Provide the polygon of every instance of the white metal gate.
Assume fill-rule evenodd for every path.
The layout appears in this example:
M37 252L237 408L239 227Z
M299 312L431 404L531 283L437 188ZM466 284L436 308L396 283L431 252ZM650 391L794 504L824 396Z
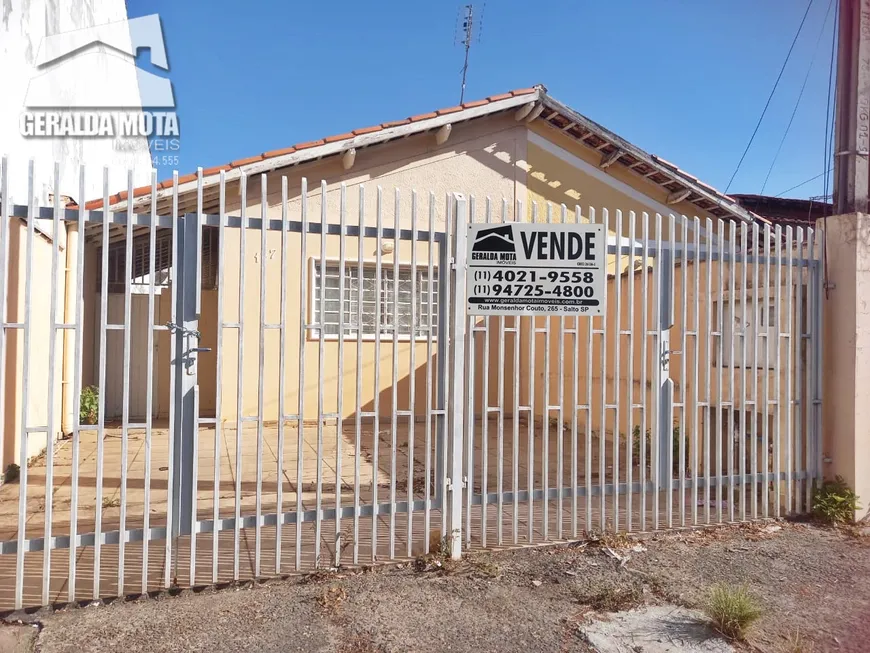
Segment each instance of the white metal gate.
M206 187L200 175L191 196L174 183L153 188L141 205L111 212L107 186L101 206L14 205L6 192L7 163L4 159L0 187L0 305L5 307L0 335L0 369L13 349L22 353L23 370L0 413L5 428L0 453L14 447L20 477L0 485L0 578L0 609L127 594L413 556L436 547L458 556L463 547L572 538L592 529L639 530L763 517L807 509L811 482L819 477L820 359L819 266L814 232L592 210L569 213L565 207L530 207L531 220L604 222L613 266L604 318L470 318L464 309L467 222L507 220L508 205L478 204L458 193L445 197L340 184L309 189L304 179L237 176ZM145 332L144 397L130 397L134 333ZM78 416L81 397L89 384L101 388L96 425ZM121 424L109 423L106 399L110 380L121 379ZM39 438L55 440L72 396L75 418L68 433L38 458ZM110 281L123 291L123 312L112 318L108 304ZM123 271L112 277L108 252L123 244ZM35 291L36 268L52 270L49 292ZM134 282L145 290L143 311L133 311ZM110 354L108 333L123 340L119 355ZM20 259L23 279L7 273Z

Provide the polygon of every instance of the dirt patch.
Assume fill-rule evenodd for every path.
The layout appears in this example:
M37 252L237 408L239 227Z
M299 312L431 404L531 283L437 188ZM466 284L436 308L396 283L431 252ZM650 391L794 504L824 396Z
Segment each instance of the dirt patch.
M343 571L299 580L275 581L243 589L196 593L188 590L176 596L62 611L43 617L38 649L44 652L93 650L172 651L195 649L217 651L345 651L351 653L403 651L591 651L583 636L583 627L609 610L674 603L698 609L715 583L746 585L762 606L763 614L740 649L763 651L866 651L870 630L870 539L838 531L781 522L630 538L592 538L577 544L522 549L497 553L475 552L445 569L430 558L366 572Z

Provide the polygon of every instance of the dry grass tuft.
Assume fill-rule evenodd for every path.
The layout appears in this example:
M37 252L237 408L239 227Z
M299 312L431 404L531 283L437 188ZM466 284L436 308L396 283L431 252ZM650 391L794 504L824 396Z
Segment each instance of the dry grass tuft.
M704 610L716 629L728 638L743 641L749 629L762 615L761 607L745 585L735 586L724 584L718 584L711 589L704 605Z

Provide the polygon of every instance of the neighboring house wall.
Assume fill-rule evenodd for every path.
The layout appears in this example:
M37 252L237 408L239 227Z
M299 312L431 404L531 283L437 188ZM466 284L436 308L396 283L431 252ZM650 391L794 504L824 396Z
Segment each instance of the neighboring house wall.
M32 262L33 270L31 294L30 333L30 348L27 427L48 427L50 309L51 297L50 288L52 252L52 243L45 237L35 234L32 245ZM8 329L6 345L4 449L0 458L4 469L11 463L20 464L20 457L23 422L23 379L25 348L23 329ZM9 223L9 250L7 320L12 323L25 322L25 297L27 225L21 220L12 218ZM56 335L56 361L54 379L54 417L56 429L60 428L62 350L62 335L59 330ZM45 449L47 440L45 431L35 431L26 435L26 454L29 459ZM59 247L57 279L58 321L62 318L64 263L64 238Z

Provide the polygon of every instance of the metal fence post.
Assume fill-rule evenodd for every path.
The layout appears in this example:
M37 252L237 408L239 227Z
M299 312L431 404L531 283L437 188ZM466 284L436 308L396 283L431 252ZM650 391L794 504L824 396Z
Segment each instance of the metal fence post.
M171 363L175 368L175 386L172 390L176 406L174 414L175 452L173 470L173 502L177 509L173 511L172 536L191 535L195 516L196 491L195 484L195 440L197 436L195 394L197 380L196 349L199 345L197 304L198 292L197 284L200 261L199 222L196 215L179 216L175 227L178 231L176 242L178 247L174 253L172 283L178 284L176 311L177 322L171 326L172 337L176 338L176 358Z
M658 411L658 436L657 440L659 488L670 492L673 469L673 382L670 378L669 370L670 356L670 330L674 322L672 260L675 252L664 248L660 253L660 258L658 264L661 268L661 282L658 291L661 310L659 323L656 327L659 331L659 360L657 381L660 388Z
M458 559L461 555L461 533L463 486L463 448L465 393L466 302L466 269L468 206L465 197L456 192L453 196L455 223L451 290L453 311L450 338L452 389L448 414L448 430L450 441L447 472L449 479L448 516L451 558Z

